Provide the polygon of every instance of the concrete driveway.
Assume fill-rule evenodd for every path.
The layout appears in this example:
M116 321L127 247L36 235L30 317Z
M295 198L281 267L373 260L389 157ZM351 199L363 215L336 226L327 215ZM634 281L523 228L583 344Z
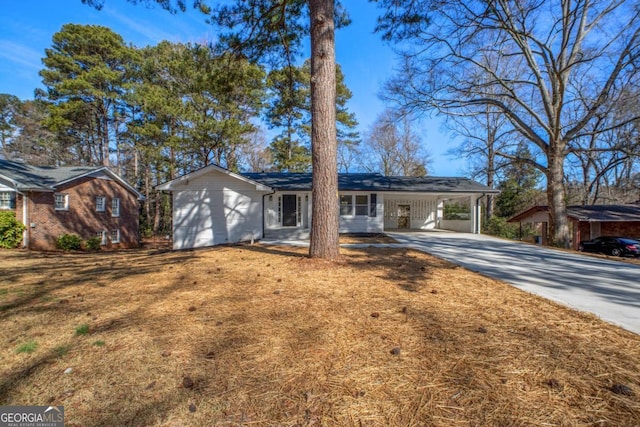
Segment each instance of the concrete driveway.
M523 290L555 301L576 309L593 313L603 319L640 335L640 266L613 260L599 258L522 243L503 240L488 236L449 232L386 232L399 242L442 258L471 270L509 283Z

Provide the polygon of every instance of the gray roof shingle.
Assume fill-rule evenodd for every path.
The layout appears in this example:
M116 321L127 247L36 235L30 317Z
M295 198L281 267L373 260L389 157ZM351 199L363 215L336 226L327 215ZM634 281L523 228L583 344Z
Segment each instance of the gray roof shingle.
M622 205L589 205L587 206L573 205L567 207L567 216L578 221L595 222L617 222L640 221L640 204L624 204ZM527 219L537 212L548 212L548 207L544 205L535 206L510 218L507 222L519 222Z
M33 190L50 191L54 189L58 184L83 175L102 169L102 167L87 167L83 166L63 167L42 167L29 165L19 162L9 161L4 159L0 159L0 175L14 181L18 190Z
M356 173L352 174L338 174L338 187L340 191L373 191L439 193L449 192L470 193L498 193L498 191L467 178L451 177L408 177L394 176L386 177L377 173ZM312 174L308 173L243 173L242 175L252 180L280 191L311 191Z
M606 222L629 221L640 221L640 205L593 205L591 206L569 206L567 209L568 216L579 220L580 221L599 221Z

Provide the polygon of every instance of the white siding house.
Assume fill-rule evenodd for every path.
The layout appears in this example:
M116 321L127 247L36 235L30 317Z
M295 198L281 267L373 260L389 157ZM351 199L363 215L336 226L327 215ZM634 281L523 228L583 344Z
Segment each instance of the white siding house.
M210 165L198 171L162 185L158 189L173 192L173 249L197 248L220 244L261 239L263 235L263 225L262 216L263 196L271 191L269 188L214 165Z
M184 249L268 238L308 238L312 224L311 174L263 173L236 174L215 165L211 165L157 187L173 193L173 249ZM424 230L441 228L472 233L480 233L480 197L496 191L465 178L407 177L387 177L377 174L339 174L336 210L340 212L339 232L344 233L380 233L390 229ZM466 218L445 219L445 204L450 200L461 201L470 208Z

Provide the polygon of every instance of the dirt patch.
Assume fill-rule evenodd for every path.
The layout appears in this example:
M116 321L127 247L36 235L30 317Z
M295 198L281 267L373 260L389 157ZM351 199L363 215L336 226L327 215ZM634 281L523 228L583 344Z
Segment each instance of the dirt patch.
M1 251L0 275L0 405L65 405L67 426L155 425L410 426L625 426L640 425L640 337L584 314L563 307L417 251L401 249L344 249L338 263L307 259L304 249L274 246L248 245L179 252L155 250L72 255Z

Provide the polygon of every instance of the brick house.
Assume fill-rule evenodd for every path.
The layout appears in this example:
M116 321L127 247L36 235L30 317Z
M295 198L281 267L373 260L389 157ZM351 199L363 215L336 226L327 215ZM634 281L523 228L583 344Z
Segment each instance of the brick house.
M62 234L77 234L84 240L96 236L100 236L103 246L117 248L129 248L138 247L140 243L139 222L139 201L144 198L137 190L107 167L38 167L0 159L0 210L11 210L15 212L17 219L27 227L24 234L23 247L39 250L55 249L55 240Z
M640 204L627 204L623 205L602 205L580 206L567 206L567 212L572 240L572 247L577 250L580 241L589 240L602 236L626 237L640 239ZM507 222L516 222L521 224L533 224L541 235L543 244L546 244L549 219L548 206L535 206L510 218Z

